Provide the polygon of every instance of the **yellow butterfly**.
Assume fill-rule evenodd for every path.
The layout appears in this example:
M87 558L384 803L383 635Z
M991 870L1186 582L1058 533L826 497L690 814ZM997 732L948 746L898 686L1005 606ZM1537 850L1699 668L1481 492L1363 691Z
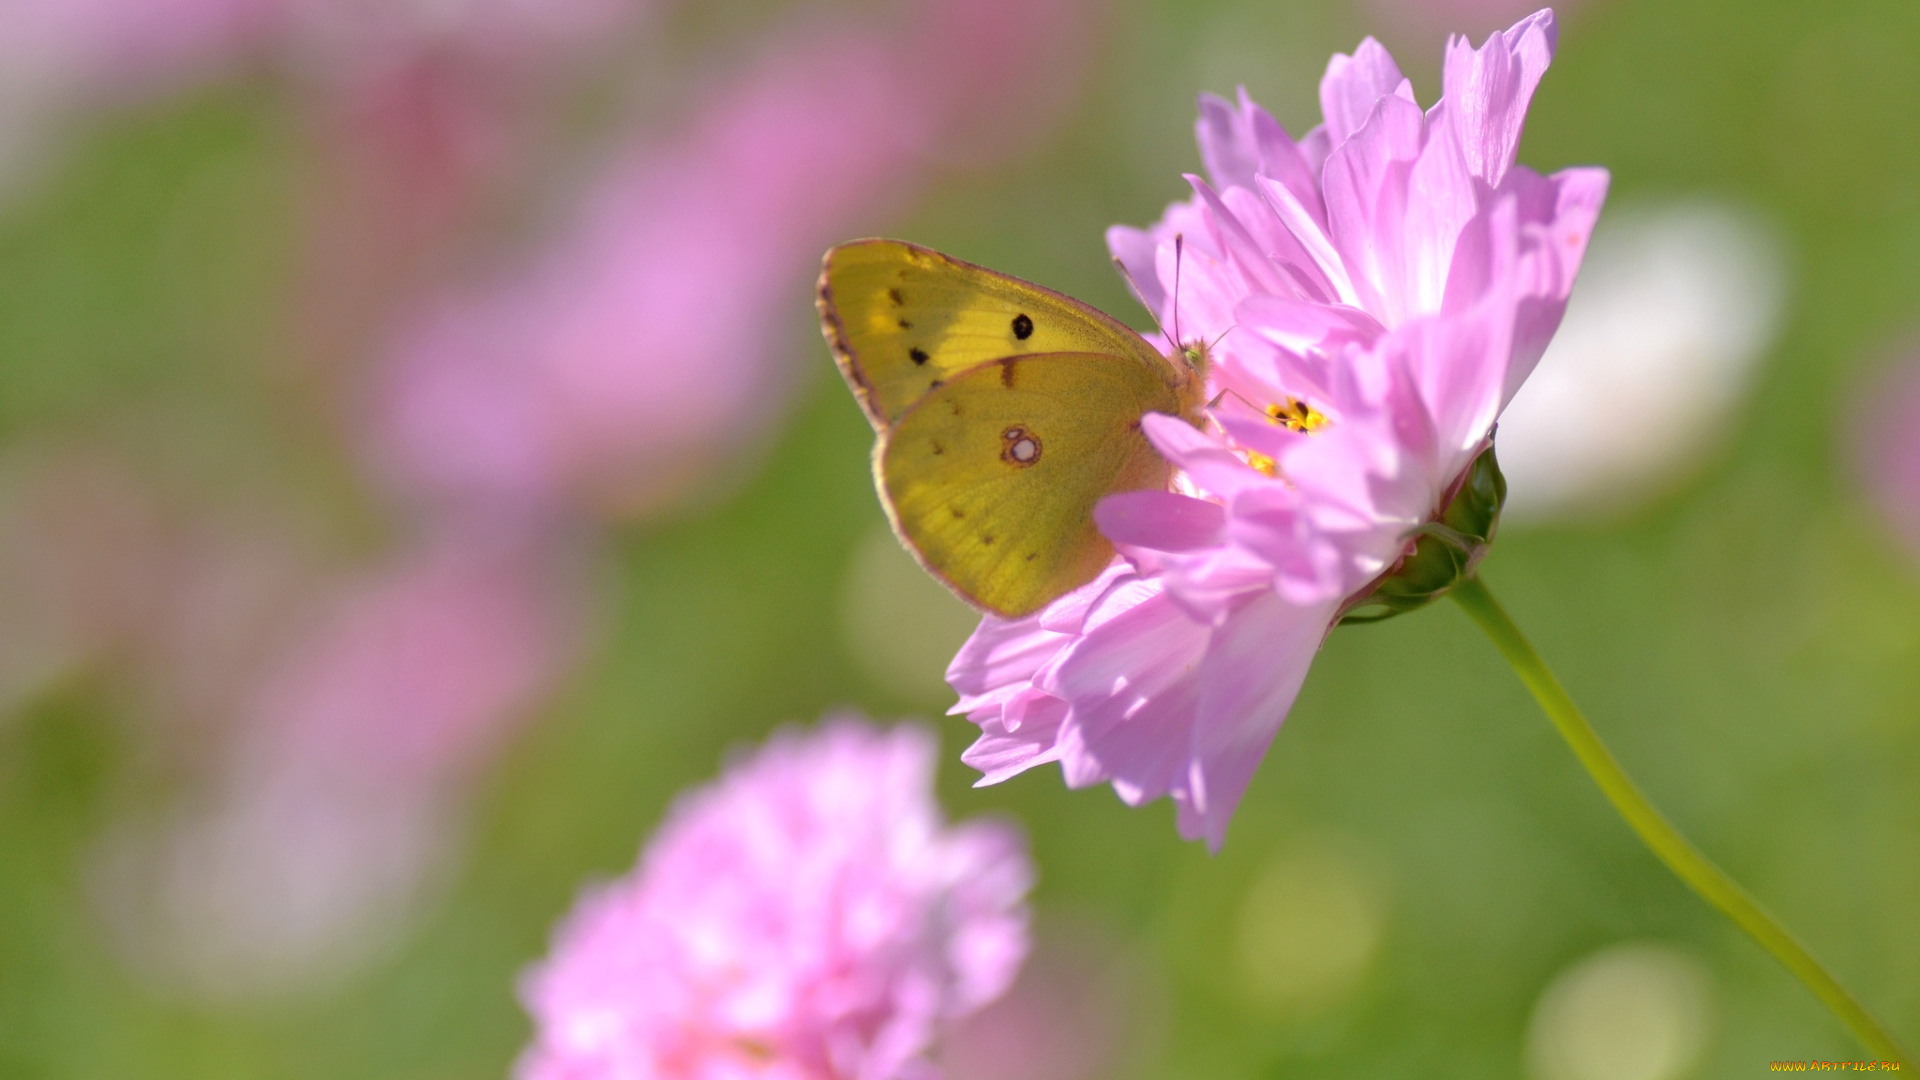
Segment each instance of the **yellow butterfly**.
M927 570L970 604L998 616L1022 617L1099 575L1114 553L1091 519L1094 504L1113 491L1166 488L1171 471L1140 430L1144 413L1161 412L1200 422L1207 351L1202 344L1184 346L1170 360L1132 329L1088 305L1029 283L901 241L871 239L842 244L826 253L816 300L824 334L844 377L877 431L873 463L876 485L896 533Z

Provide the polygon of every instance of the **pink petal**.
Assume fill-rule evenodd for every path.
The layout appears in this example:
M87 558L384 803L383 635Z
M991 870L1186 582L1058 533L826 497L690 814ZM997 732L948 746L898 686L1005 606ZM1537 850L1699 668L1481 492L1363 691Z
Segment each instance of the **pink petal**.
M1266 478L1247 465L1244 460L1220 443L1181 420L1161 414L1151 413L1142 418L1142 426L1149 439L1161 454L1204 490L1228 498L1247 485L1267 482Z
M1446 114L1447 103L1443 101L1427 113L1427 140L1409 174L1402 278L1407 314L1439 312L1451 281L1457 242L1464 227L1481 209L1485 187L1470 173Z
M1362 41L1353 55L1335 54L1330 60L1320 86L1320 95L1325 125L1325 136L1335 151L1366 123L1381 98L1396 94L1411 103L1413 99L1410 83L1404 78L1387 50L1371 37Z
M1191 550L1217 544L1223 536L1224 512L1217 504L1183 495L1161 491L1133 491L1107 496L1095 506L1094 519L1101 532L1116 543L1174 552Z
M1167 292L1160 283L1157 267L1158 241L1148 232L1116 224L1108 229L1105 238L1111 255L1143 305L1158 318L1167 304Z
M1236 308L1237 321L1241 328L1294 353L1313 351L1336 353L1348 345L1367 346L1384 334L1386 330L1372 315L1357 307L1333 304L1313 304L1276 296L1263 295L1250 297Z
M1210 213L1208 219L1213 227L1215 239L1240 272L1248 278L1249 285L1265 291L1310 299L1328 299L1324 296L1317 297L1304 292L1291 276L1287 275L1268 258L1268 251L1254 237L1236 214L1204 180L1190 173L1186 178Z
M1351 305L1359 301L1345 266L1326 233L1322 218L1306 207L1289 187L1263 175L1255 180L1257 189L1310 264L1316 281L1323 283L1321 289L1325 301ZM1314 205L1316 210L1321 203L1316 194Z
M1515 159L1525 116L1532 95L1553 56L1558 28L1550 9L1542 9L1502 33L1492 35L1478 51L1461 37L1449 41L1443 76L1443 99L1469 171L1490 187L1498 187Z
M1315 178L1318 168L1311 167L1282 126L1249 98L1244 88L1240 88L1238 107L1212 95L1202 95L1197 133L1201 154L1213 183L1220 188L1236 187L1253 188L1257 177L1267 177L1286 187L1316 221L1323 220L1324 212Z
M1034 692L1036 699L1024 711L1023 719L1017 730L1009 730L995 721L981 723L982 733L970 747L961 754L961 761L984 774L972 786L979 787L994 785L1036 766L1060 759L1063 751L1058 742L1061 725L1067 715L1067 704L1059 699Z
M1069 636L1040 628L1038 617L1007 621L987 615L951 662L945 677L961 698L949 713L969 713L989 705L996 705L1021 687L1063 647Z
M1190 839L1204 837L1212 850L1219 851L1229 821L1257 767L1291 707L1336 612L1338 600L1311 607L1297 607L1269 594L1253 600L1212 635L1198 678L1200 689L1193 735L1195 771L1190 801L1180 807L1179 824L1182 835Z
M1551 217L1529 220L1525 233L1535 246L1535 268L1525 283L1514 330L1514 362L1510 368L1502 399L1504 407L1532 370L1559 325L1594 228L1608 192L1610 176L1604 168L1570 168L1546 178L1552 189L1553 201ZM1531 171L1517 168L1509 172L1509 181L1523 173L1531 177Z
M1182 772L1187 755L1192 708L1197 692L1193 676L1210 636L1207 626L1194 622L1163 595L1142 604L1085 637L1058 670L1051 690L1074 704L1074 722L1063 736L1063 769L1072 787L1111 779L1123 799L1134 806L1161 796Z
M1330 234L1345 263L1362 306L1389 326L1401 321L1407 311L1401 290L1408 175L1422 148L1425 118L1416 104L1396 96L1382 97L1364 125L1330 155L1324 173Z

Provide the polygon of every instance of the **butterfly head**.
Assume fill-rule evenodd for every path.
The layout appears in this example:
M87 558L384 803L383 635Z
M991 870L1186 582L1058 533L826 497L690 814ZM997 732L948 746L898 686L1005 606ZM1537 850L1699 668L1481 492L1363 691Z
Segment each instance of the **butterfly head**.
M1178 358L1192 376L1204 380L1210 368L1212 359L1211 347L1202 339L1194 339L1181 345Z
M1207 379L1212 366L1213 355L1211 346L1201 338L1178 345L1178 350L1167 358L1173 371L1171 381L1181 403L1181 413L1198 427L1207 405Z

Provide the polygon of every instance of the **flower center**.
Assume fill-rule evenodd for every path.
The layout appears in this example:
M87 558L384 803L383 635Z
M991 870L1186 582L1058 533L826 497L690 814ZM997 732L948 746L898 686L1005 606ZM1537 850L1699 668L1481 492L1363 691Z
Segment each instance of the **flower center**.
M1325 415L1298 398L1289 395L1283 403L1269 404L1264 411L1270 422L1300 433L1309 433L1324 427L1329 421Z

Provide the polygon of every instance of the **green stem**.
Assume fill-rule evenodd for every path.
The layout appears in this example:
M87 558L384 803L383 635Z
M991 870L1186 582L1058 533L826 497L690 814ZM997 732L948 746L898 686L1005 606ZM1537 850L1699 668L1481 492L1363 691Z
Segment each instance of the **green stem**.
M1907 1064L1911 1060L1884 1027L1774 918L1747 891L1688 842L1647 799L1620 766L1558 680L1477 576L1466 576L1455 585L1450 593L1493 640L1612 804L1645 843L1683 882L1734 922L1809 988L1871 1052L1886 1060Z

